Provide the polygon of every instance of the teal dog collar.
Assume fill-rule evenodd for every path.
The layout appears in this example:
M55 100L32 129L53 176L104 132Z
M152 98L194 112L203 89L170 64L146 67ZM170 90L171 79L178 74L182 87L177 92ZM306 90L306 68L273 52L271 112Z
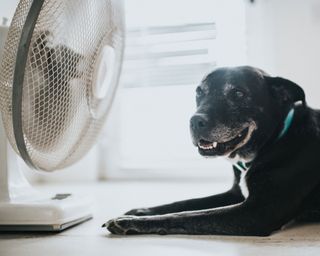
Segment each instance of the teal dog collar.
M284 125L282 129L277 138L277 140L281 139L287 132L291 125L293 120L294 114L294 108L292 108L288 113L284 121ZM247 171L249 168L248 163L243 162L239 161L237 163L233 164L238 170L243 171Z

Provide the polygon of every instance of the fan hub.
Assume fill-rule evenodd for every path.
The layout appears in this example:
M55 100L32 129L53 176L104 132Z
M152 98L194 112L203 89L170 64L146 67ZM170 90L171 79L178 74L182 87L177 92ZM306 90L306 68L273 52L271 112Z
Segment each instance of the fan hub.
M105 45L102 49L100 54L99 55L96 63L97 67L95 70L93 82L92 90L94 97L98 99L102 99L106 96L108 91L111 87L114 72L116 63L116 57L114 48L108 45Z

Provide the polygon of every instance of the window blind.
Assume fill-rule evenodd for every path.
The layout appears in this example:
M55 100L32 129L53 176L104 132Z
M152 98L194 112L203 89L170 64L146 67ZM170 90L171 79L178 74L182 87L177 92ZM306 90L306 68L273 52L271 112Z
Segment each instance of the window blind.
M216 65L214 54L215 41L217 36L215 23L202 23L167 26L136 28L132 28L127 31L126 46L123 70L122 84L126 87L149 87L156 86L185 85L198 83L205 74L213 69Z

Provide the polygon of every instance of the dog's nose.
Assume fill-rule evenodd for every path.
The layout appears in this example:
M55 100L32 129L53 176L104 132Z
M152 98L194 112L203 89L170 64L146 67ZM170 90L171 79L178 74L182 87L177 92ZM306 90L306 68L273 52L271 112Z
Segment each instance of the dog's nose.
M195 115L191 118L190 123L190 125L193 130L197 130L198 131L204 129L207 125L207 120L201 115Z

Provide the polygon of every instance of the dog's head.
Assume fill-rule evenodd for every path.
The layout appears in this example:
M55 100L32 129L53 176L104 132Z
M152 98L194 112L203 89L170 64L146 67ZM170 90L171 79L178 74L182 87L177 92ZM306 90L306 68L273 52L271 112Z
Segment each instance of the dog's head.
M270 77L263 71L259 69L247 66L227 68L221 68L217 69L204 78L200 85L196 88L196 96L197 110L190 120L190 129L194 145L198 147L200 154L206 156L227 156L232 159L241 158L248 161L252 160L264 143L282 129L284 120L289 110L293 107L296 102L300 101L305 105L305 96L303 90L296 84L288 80L277 77Z

